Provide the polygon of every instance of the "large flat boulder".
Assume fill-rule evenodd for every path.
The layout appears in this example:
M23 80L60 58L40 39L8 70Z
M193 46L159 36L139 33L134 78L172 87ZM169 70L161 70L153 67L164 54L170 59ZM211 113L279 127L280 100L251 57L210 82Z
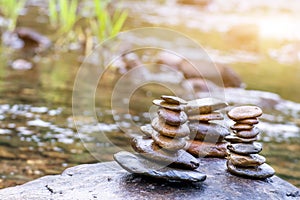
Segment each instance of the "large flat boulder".
M291 199L295 200L300 198L300 193L299 189L276 176L264 181L247 179L234 176L228 173L226 169L226 160L214 158L200 158L200 163L199 171L206 173L207 177L206 181L199 183L183 183L173 182L130 174L122 169L116 162L111 162L81 165L67 169L60 175L46 176L19 186L4 189L0 190L0 199L11 200L40 200L51 199L55 200L96 199L112 199L116 200L123 199L129 200L134 199L162 199L166 200L170 199L174 200L193 199L216 199L233 200L240 199L244 200L249 199L273 200Z

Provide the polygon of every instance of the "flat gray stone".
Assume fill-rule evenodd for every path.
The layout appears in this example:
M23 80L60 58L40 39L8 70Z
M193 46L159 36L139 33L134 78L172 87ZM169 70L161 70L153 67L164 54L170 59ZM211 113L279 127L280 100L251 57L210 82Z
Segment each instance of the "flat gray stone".
M156 145L152 139L149 139L137 137L132 139L132 144L131 144L134 150L144 157L152 160L165 163L179 168L190 169L196 169L199 165L199 161L195 158L190 154L184 150L180 150L173 152L164 150L157 145Z
M239 176L256 179L265 179L270 177L274 175L275 173L274 169L272 167L265 163L257 167L253 168L252 167L250 168L238 167L233 165L230 160L227 163L228 171L233 174Z
M5 200L88 200L100 199L103 200L112 199L116 200L149 199L180 200L186 199L191 200L205 199L214 200L241 200L246 199L269 200L298 200L300 197L300 189L276 176L263 180L259 180L247 179L232 175L226 170L226 159L208 158L201 158L200 161L199 171L206 174L207 178L204 182L198 183L174 183L167 181L132 174L123 169L115 162L109 162L79 165L68 169L59 175L46 176L27 183L20 186L12 187L0 190L0 199Z
M258 153L262 151L262 146L261 144L257 142L252 142L254 143L247 143L249 144L242 143L232 144L228 144L227 148L231 151L235 153L243 155L254 154Z
M228 105L227 103L221 100L213 98L201 98L203 99L198 99L190 101L188 101L188 104L184 106L185 111L189 113L200 114L204 114L211 113L214 111L227 107Z
M165 179L169 181L182 181L197 182L201 182L205 180L206 179L206 175L197 171L176 169L167 167L156 162L153 162L135 154L129 153L131 152L122 151L114 155L114 158L117 163L123 168L131 173L163 179Z

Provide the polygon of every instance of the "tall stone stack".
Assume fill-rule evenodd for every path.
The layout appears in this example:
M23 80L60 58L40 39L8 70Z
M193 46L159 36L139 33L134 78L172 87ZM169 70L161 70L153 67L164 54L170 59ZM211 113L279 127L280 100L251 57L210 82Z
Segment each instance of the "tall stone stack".
M186 107L187 115L188 113L189 127L191 132L190 137L189 143L187 151L193 155L197 157L217 157L222 158L226 157L227 145L224 141L224 137L230 134L227 128L219 124L211 122L217 120L222 120L224 119L223 115L219 112L216 111L223 108L227 106L226 102L217 99L211 98L205 98L201 99L195 100L188 102Z
M231 128L234 134L230 135L225 138L230 143L228 146L229 154L227 158L227 167L229 172L235 175L251 178L258 179L264 179L273 176L275 173L274 169L264 162L266 161L265 157L258 155L262 150L262 145L256 141L258 135L260 131L255 125L259 123L257 118L261 116L263 112L259 107L255 106L241 106L232 109L228 113L228 117L236 122Z
M192 169L196 169L199 165L199 161L190 154L183 149L186 145L186 137L189 136L190 132L187 122L187 114L183 111L187 102L181 98L170 96L163 95L160 99L153 100L153 104L159 106L158 112L156 117L152 120L151 125L150 124L140 127L141 131L146 135L142 138L134 138L132 141L132 146L136 152L137 152L142 156L148 159L160 162L169 164L172 166L179 168Z

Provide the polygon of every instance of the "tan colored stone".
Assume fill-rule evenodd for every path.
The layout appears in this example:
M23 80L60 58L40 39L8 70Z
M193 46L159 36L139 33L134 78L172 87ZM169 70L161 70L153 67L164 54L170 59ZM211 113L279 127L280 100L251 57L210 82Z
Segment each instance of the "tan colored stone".
M158 113L159 117L163 118L167 124L174 126L179 126L180 124L184 124L187 120L187 116L185 112L181 111L173 111L168 109L162 108L161 107L158 111Z
M237 121L245 119L254 118L261 116L263 112L262 111L259 107L255 106L239 106L241 107L236 107L229 111L228 114L229 118L231 118L233 120Z
M188 120L191 121L196 121L207 122L213 120L223 120L224 118L222 114L218 112L212 112L214 113L202 114L192 115L188 116Z
M228 105L227 103L221 100L213 98L201 98L203 99L198 99L190 101L189 100L187 105L185 105L185 110L187 113L198 114L204 114L211 113L214 111L227 107Z
M155 130L161 134L168 137L175 138L180 138L188 136L190 133L189 127L188 127L187 123L183 124L179 126L173 126L166 124L157 117L155 118L154 118L151 124L154 130Z
M225 137L225 140L232 143L249 143L253 142L257 140L257 137L251 138L242 138L238 137L235 135L229 135Z
M245 130L249 130L253 128L253 126L248 124L244 124L236 123L230 127L232 130L238 130L236 131Z
M256 118L248 118L250 119L246 119L237 121L237 123L243 124L247 124L252 125L260 123L258 122L260 121Z
M243 167L255 167L261 165L266 161L265 157L261 156L257 154L241 155L230 152L230 154L229 159L234 166Z
M178 104L176 105L183 104L187 104L187 101L184 100L178 97L174 96L172 96L162 95L161 98L166 102L172 104Z
M220 143L210 143L198 141L188 141L187 150L188 152L197 157L212 157L225 158L227 154L226 150L227 146L227 143L224 142Z
M153 104L158 106L161 107L171 110L178 111L180 111L184 109L184 106L182 105L173 104L167 103L167 102L163 100L156 99L152 101Z

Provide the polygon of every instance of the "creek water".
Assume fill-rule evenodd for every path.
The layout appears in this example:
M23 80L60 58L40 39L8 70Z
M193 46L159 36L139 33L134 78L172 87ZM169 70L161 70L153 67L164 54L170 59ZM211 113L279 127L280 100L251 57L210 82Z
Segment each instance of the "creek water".
M82 50L74 50L67 52L62 52L51 50L42 54L32 55L27 52L1 47L0 78L0 155L1 159L0 182L0 187L7 187L22 183L47 174L57 174L66 168L78 164L108 161L112 160L112 155L121 149L130 150L130 134L126 134L121 130L132 131L127 120L132 120L136 126L149 122L150 117L148 113L152 100L171 91L157 84L151 84L138 88L132 95L130 102L130 112L121 109L116 112L123 116L114 115L110 105L115 83L121 77L112 71L108 72L102 79L103 84L97 89L95 112L98 120L95 122L90 113L83 111L81 116L73 116L72 111L72 95L75 78L83 59ZM260 140L265 145L262 153L266 158L268 163L275 168L278 176L300 187L300 103L300 91L296 88L300 83L300 77L299 59L293 51L297 51L298 38L282 33L282 39L277 34L272 38L269 32L264 29L256 42L252 46L241 49L228 40L228 31L232 26L247 23L255 23L261 14L266 12L268 21L274 15L286 15L296 18L299 14L293 9L298 6L297 2L287 5L283 3L277 6L259 1L239 4L235 1L228 1L226 7L219 1L214 1L208 6L200 6L179 4L175 1L136 1L124 0L122 6L130 12L126 25L125 30L147 26L157 26L170 28L185 34L201 44L214 61L230 65L241 77L246 84L246 89L225 89L226 99L231 106L245 104L259 104L265 112L258 127L263 130ZM20 26L29 26L46 35L51 36L53 30L49 29L45 13L39 11L45 6L42 1L32 1L25 15L20 18L19 22ZM15 58L25 58L30 60L35 64L31 70L15 70L8 66ZM173 76L155 74L156 81L161 75L165 82L172 82ZM199 92L199 97L207 95ZM287 52L288 46L292 50ZM162 42L153 40L154 43Z

